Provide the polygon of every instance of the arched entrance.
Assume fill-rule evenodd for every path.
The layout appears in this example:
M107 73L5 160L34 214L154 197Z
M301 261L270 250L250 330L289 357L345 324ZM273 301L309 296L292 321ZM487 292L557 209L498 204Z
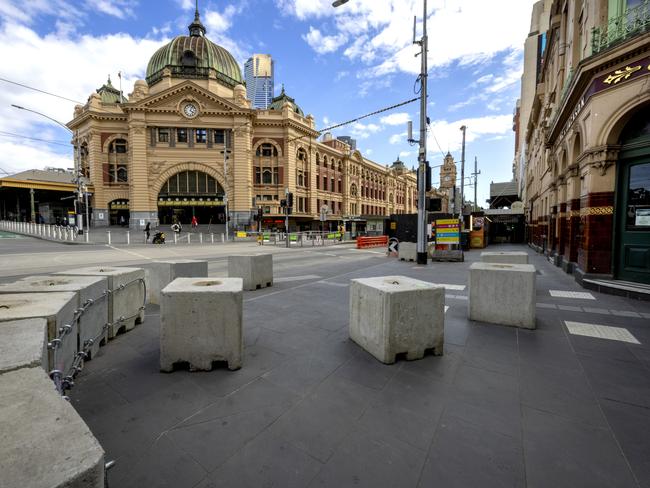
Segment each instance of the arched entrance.
M620 140L621 148L617 170L616 226L618 255L615 257L616 275L619 279L650 284L650 120L647 116L647 107L643 108L626 125L621 134Z
M128 226L130 217L129 204L129 199L117 199L112 201L108 203L109 213L109 225L121 225Z
M176 222L190 225L193 215L201 225L225 224L225 213L224 190L213 177L204 172L196 170L188 170L179 172L171 176L162 186L158 195L158 211L160 224L170 225Z

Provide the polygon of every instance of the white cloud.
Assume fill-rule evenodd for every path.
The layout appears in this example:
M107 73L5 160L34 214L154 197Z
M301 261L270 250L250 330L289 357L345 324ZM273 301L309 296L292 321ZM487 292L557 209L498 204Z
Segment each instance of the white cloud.
M3 51L3 61L12 67L11 74L3 77L84 103L92 93L106 81L108 75L112 74L114 86L118 87L117 71L123 71L123 90L126 95L131 92L135 79L144 78L147 62L159 46L168 40L138 39L126 34L115 34L95 37L88 35L80 36L56 33L41 35L27 27L6 21L0 28L0 45L12 47ZM41 138L44 131L52 130L56 140L69 140L70 136L68 132L40 116L12 108L11 103L36 110L64 123L72 119L75 103L36 92L11 84L0 82L0 130ZM0 167L20 170L50 166L62 166L61 158L69 158L58 153L61 148L67 155L67 149L40 143L23 145L24 141L17 139L10 145L4 140L0 153ZM18 150L15 146L21 146L24 150Z
M186 10L193 10L195 7L195 2L192 0L177 0L177 4L179 5L181 9Z
M438 147L433 135L434 134L439 143L447 147L451 151L456 151L461 147L462 141L462 134L460 127L464 125L467 127L466 134L466 146L488 135L492 137L506 135L512 131L512 114L507 114L503 115L490 115L482 117L464 119L451 122L444 120L436 120L431 123L427 139L427 145L430 149Z
M390 144L394 145L407 142L406 139L408 135L407 132L402 132L404 133L395 134L391 136L390 135L389 142Z
M135 16L134 10L135 2L131 0L86 0L89 7L96 11L122 19Z
M343 34L332 36L325 36L317 29L310 26L309 33L301 37L319 54L324 54L336 51L339 47L347 41L347 37Z
M411 156L412 152L410 151L402 151L399 153L399 157L402 158L406 158L410 156Z
M422 0L356 0L338 8L332 8L330 0L276 0L276 4L281 10L302 20L324 19L334 23L338 33L328 37L336 39L352 39L352 44L343 52L351 59L360 59L373 68L369 71L377 76L399 71L414 74L420 71L420 60L412 56L419 48L412 45L412 28L414 15L418 17L417 36L421 36ZM428 20L429 50L429 64L431 68L441 68L456 62L463 64L479 63L490 59L500 52L512 49L520 50L527 35L534 0L499 0L499 12L508 12L508 21L497 25L486 20L494 17L494 3L483 0L430 0ZM331 43L328 50L323 51L319 44L313 42L313 31L320 32L318 27L310 26L310 33L303 37L319 53L332 52L338 49L344 42ZM514 54L512 63L520 64Z
M398 125L405 125L410 120L412 120L410 115L408 113L400 112L398 113L394 113L387 116L381 117L380 121L382 124L395 126Z
M373 123L365 124L357 122L350 126L349 131L352 136L357 139L367 139L370 135L378 132L382 130L382 126Z

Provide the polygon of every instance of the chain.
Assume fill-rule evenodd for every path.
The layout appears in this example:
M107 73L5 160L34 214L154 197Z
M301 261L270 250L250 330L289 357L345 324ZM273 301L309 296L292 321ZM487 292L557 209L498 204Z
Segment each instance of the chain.
M136 283L141 283L143 290L143 302L135 314L126 317L121 315L116 321L105 323L101 330L95 337L85 340L81 350L75 354L72 365L65 374L59 370L54 370L50 372L50 376L54 382L57 390L66 400L69 400L65 393L74 386L74 381L76 377L83 369L85 360L88 358L90 350L95 343L102 338L109 328L120 325L129 320L137 317L145 310L146 298L146 281L142 278L138 278L127 283L121 285L114 290L106 290L101 296L94 300L90 299L85 302L83 306L75 311L75 319L77 323L83 314L95 303L99 300L105 298L119 290L123 291L129 286ZM61 342L61 337L58 337L49 344L57 344L53 347L54 351L55 365L56 363L56 354ZM72 330L71 325L65 334L67 334ZM64 326L59 330L63 329L69 326Z

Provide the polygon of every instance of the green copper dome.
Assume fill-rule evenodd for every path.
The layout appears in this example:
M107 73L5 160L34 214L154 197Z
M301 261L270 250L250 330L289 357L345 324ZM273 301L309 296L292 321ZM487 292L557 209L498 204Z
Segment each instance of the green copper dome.
M243 83L240 67L234 58L227 50L215 44L205 37L205 28L200 21L199 14L197 8L193 22L189 27L190 35L177 37L167 44L156 51L149 62L146 73L146 80L149 85L153 85L162 78L163 70L168 67L172 77L187 78L208 78L212 72L216 75L218 80L228 86L233 87Z
M304 117L304 114L301 108L296 104L294 99L285 94L284 86L282 86L281 94L277 97L273 98L271 103L269 106L269 110L273 110L282 111L283 106L287 101L294 112Z

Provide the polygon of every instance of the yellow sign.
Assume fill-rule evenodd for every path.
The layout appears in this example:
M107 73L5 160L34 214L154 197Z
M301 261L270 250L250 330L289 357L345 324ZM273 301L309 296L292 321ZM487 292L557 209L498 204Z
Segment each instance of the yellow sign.
M397 226L397 222L391 222L390 225L391 230L396 230Z
M236 237L241 238L246 238L247 236L246 232L242 231L238 231L236 235Z

